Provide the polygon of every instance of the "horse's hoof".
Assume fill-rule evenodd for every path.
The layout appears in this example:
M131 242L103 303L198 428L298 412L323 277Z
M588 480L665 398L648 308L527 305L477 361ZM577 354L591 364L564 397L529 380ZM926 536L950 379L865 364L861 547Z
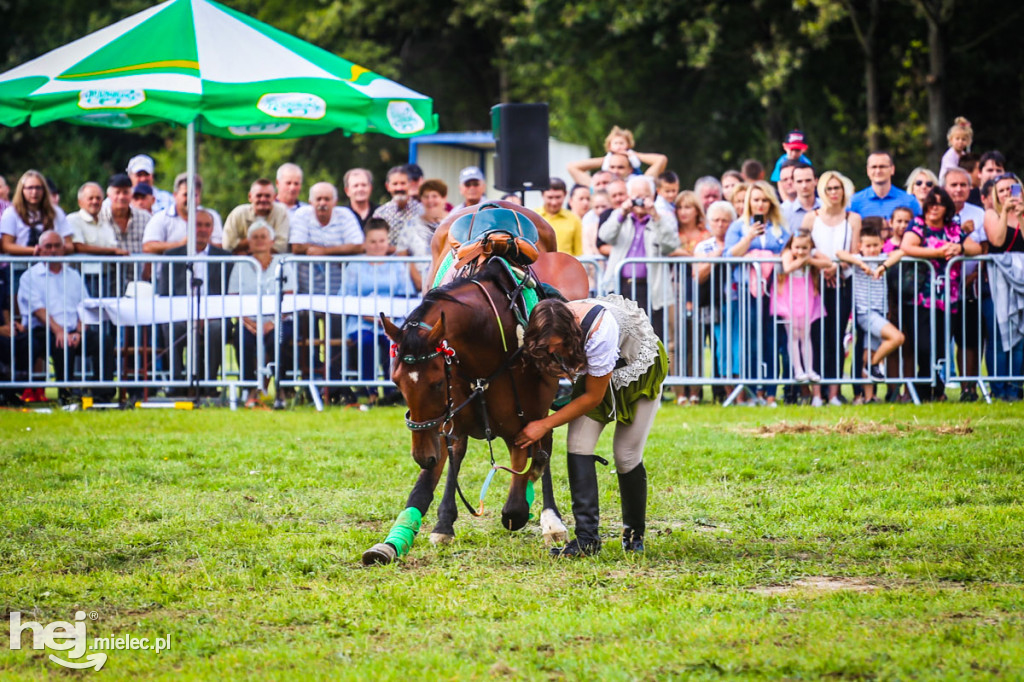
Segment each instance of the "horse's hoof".
M506 513L502 512L502 525L506 530L513 531L517 531L523 528L527 524L529 517L528 513L523 514L515 513Z
M429 540L432 545L445 545L450 544L454 541L455 537L454 535L432 532L429 537Z
M544 509L541 515L540 522L544 543L548 546L565 544L568 540L568 532L562 521L552 509Z
M362 556L362 564L368 566L378 564L389 564L393 562L397 559L397 551L392 545L385 543L378 543L371 548L365 551Z

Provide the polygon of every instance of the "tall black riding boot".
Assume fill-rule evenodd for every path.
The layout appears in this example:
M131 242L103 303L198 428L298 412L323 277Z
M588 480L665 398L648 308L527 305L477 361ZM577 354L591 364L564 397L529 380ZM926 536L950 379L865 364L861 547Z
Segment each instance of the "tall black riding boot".
M623 522L623 533L622 542L623 550L629 552L640 552L645 551L643 541L646 524L647 490L647 474L643 461L627 474L618 474L618 480L620 492Z
M577 557L595 554L600 550L601 542L598 532L599 520L599 503L598 486L595 457L591 455L580 455L569 453L567 457L569 482L572 498L572 508L575 521L576 538L561 548L552 548L551 552L555 556Z

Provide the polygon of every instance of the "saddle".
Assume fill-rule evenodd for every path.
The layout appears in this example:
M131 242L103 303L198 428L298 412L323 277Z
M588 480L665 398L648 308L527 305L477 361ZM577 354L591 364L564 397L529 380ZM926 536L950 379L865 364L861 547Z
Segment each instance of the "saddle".
M527 217L517 212L493 203L485 203L478 211L462 216L452 223L448 233L448 242L454 257L454 267L460 271L468 266L475 270L492 257L500 257L515 265L525 268L538 259L539 251L536 245L539 235L537 229Z

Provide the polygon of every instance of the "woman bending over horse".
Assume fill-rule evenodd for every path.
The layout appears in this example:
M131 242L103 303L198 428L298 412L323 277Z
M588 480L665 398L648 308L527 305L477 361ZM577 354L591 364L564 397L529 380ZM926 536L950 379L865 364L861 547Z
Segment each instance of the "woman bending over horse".
M599 534L599 501L595 449L602 430L608 422L616 422L613 451L622 503L623 529L622 545L625 551L642 552L646 520L647 478L643 458L644 447L660 403L661 385L667 373L668 358L645 313L634 302L613 294L599 299L588 299L564 303L550 299L540 302L531 315L524 337L524 356L548 374L576 379L571 402L544 418L528 423L516 437L516 446L529 446L557 427L568 423L567 449L568 472L577 537L564 547L551 550L555 556L580 556L598 553L601 545Z

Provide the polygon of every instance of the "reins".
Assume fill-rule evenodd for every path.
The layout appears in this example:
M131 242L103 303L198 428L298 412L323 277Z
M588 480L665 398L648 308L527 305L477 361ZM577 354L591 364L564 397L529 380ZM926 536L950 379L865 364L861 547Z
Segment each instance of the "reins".
M474 516L481 516L484 509L483 501L496 470L503 470L515 475L525 475L532 465L529 461L522 471L516 471L509 467L496 464L493 448L494 435L491 427L485 394L493 381L510 367L523 352L522 345L507 356L495 371L485 378L468 379L460 374L461 378L468 382L470 389L468 397L456 406L454 402L452 387L452 364L460 364L456 351L443 339L434 351L418 355L404 355L399 358L397 344L392 345L391 355L407 365L419 364L444 355L446 394L446 406L444 412L436 418L419 421L411 419L411 411L407 411L405 417L406 427L413 431L423 431L437 428L440 435L444 437L449 459L453 458L454 450L453 443L455 439L452 435L453 421L458 414L476 400L479 399L483 416L484 434L488 444L491 468L483 484L480 495L479 509L474 509L463 493L456 477L456 490L468 512ZM496 319L504 351L509 351L500 314L490 294L482 283L476 280L470 280L480 288L489 302ZM511 380L517 415L522 419L524 415L515 382ZM405 323L402 328L403 332L411 326L431 331L431 326L422 321ZM539 447L536 443L528 448L528 460L532 457L534 448Z

